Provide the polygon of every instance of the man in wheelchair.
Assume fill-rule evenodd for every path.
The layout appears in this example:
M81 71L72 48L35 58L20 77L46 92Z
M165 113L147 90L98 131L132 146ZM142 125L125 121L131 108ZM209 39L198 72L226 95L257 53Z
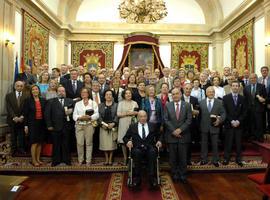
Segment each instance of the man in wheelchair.
M159 138L160 138L159 132L154 132L155 128L153 124L147 122L147 114L144 110L140 110L137 115L138 121L137 123L131 124L126 134L123 139L126 145L131 153L131 157L133 164L129 167L131 171L131 179L132 184L127 185L135 187L140 187L141 183L142 173L141 175L142 167L142 163L145 162L147 163L147 170L149 183L151 188L156 188L158 184L159 174L159 166L157 158L158 156L158 149L161 148L162 144Z

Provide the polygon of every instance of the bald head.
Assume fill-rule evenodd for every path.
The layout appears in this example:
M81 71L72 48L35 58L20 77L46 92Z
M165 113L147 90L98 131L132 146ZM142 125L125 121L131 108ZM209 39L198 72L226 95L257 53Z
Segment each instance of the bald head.
M137 118L139 123L144 124L147 122L147 114L144 110L140 110L138 113Z
M250 84L256 84L257 80L257 75L255 73L251 73L249 77Z

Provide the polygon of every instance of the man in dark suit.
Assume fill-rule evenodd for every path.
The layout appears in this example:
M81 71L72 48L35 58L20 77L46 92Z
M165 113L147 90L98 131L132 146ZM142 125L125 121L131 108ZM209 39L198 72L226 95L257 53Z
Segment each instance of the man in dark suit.
M215 91L213 86L211 86L206 89L206 94L207 98L203 100L199 103L200 107L200 119L201 141L201 165L204 165L208 163L208 157L207 159L208 151L208 138L210 134L211 139L212 149L213 153L212 162L215 167L219 167L219 162L218 164L219 159L218 150L218 139L220 130L220 126L224 121L226 117L225 111L221 100L214 98L215 94Z
M31 73L31 67L27 65L25 65L24 70L24 72L19 74L18 75L15 80L19 80L25 82L26 85L31 85L36 83L37 81L33 75Z
M66 78L64 79L69 80L70 78L70 74L68 73L69 71L68 66L66 64L62 64L60 69L61 71L61 77Z
M176 182L180 180L183 183L187 183L186 179L187 167L187 149L188 145L191 141L191 136L189 128L191 124L192 120L192 113L190 104L181 100L181 92L176 88L172 90L172 95L173 101L166 104L165 109L164 121L166 132L166 140L168 144L169 148L169 158L170 162L173 181Z
M100 88L101 102L104 102L104 92L109 89L110 89L110 87L108 83L106 82L106 78L104 74L99 74L98 79L99 85L100 83Z
M265 111L265 107L266 99L267 95L265 87L263 84L257 83L257 76L255 73L251 73L253 74L250 74L249 85L244 88L244 95L247 102L248 114L248 118L249 132L250 136L255 137L255 139L261 142L263 141L264 128L263 117Z
M153 125L151 123L147 123L147 113L142 110L138 112L138 123L131 124L126 134L123 139L126 145L131 151L135 166L134 173L134 186L140 186L141 182L141 170L142 168L141 163L144 159L147 161L147 167L150 185L152 187L157 187L156 172L156 165L157 151L155 147L159 148L163 145L159 140L159 133L156 132Z
M59 85L64 85L67 81L67 79L63 77L60 77L60 69L56 68L53 68L52 71L52 78L56 80L57 81Z
M71 165L70 150L70 142L71 132L73 128L74 124L71 120L72 116L71 117L72 112L73 100L69 98L66 98L65 88L61 85L57 90L58 97L50 100L47 104L45 110L45 118L48 130L52 132L53 144L52 166L55 166L63 162L68 165Z
M24 102L28 95L23 91L24 87L24 82L17 80L14 85L14 91L6 95L7 120L7 122L11 129L11 152L13 156L16 153L21 154L25 154L25 141L23 121L24 121L23 113L23 108Z
M70 70L70 80L66 81L64 84L64 85L66 92L66 97L68 98L75 99L80 98L80 91L83 86L83 84L82 82L77 80L78 74L77 68L76 70L75 68Z
M192 85L190 83L186 83L184 87L184 93L182 97L182 100L186 102L191 104L192 116L192 122L190 127L191 137L191 144L188 145L187 162L188 165L192 165L191 158L191 146L197 142L199 142L199 137L198 124L199 106L198 98L191 96Z
M247 113L247 109L245 100L243 96L239 94L240 84L238 81L234 81L231 83L231 87L232 93L228 94L223 97L223 104L226 112L225 129L225 140L224 155L224 159L223 164L228 166L230 159L233 140L235 137L236 151L236 162L239 166L243 167L243 164L241 160L241 140L243 129L243 123Z

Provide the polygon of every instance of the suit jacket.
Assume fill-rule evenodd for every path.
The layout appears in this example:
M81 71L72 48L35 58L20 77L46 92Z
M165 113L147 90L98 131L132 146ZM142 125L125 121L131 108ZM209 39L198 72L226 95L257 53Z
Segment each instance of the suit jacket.
M166 132L166 141L169 143L179 143L177 142L184 143L188 143L191 141L191 137L189 129L190 124L191 126L192 118L192 113L190 104L186 102L182 101L181 102L180 112L180 116L178 120L177 121L174 102L170 102L166 104L165 109L164 120ZM180 128L182 131L181 136L183 137L177 138L172 134L175 129Z
M158 140L159 142L159 136L160 136L158 132L154 131L154 126L150 123L148 123L149 133L145 139L144 140L140 137L138 127L138 123L135 123L130 125L124 137L123 138L124 143L126 144L128 141L132 140L134 149L135 148L139 148L143 146L141 145L148 147L146 146L151 146L155 145Z
M226 112L226 116L225 125L226 128L232 128L231 123L232 120L237 120L240 122L240 126L237 128L242 128L247 112L247 108L246 103L244 96L243 96L239 94L237 98L237 105L235 105L232 93L229 94L224 96L223 98L223 102L224 108Z
M217 126L218 127L212 126L210 115L217 115L221 117L221 122L224 122L226 118L226 115L224 107L221 100L214 98L214 101L211 112L208 111L207 100L207 98L206 98L199 103L200 107L200 128L202 133L206 133L210 132L212 134L218 134L220 130L220 128L221 127Z
M66 80L70 80L70 74L66 74L62 76L60 77L62 77L66 79Z
M267 81L267 85L266 87L267 91L267 95L268 94L268 90L270 87L270 76L268 76L266 77ZM258 83L263 84L262 81L263 83L263 77L259 77L257 81Z
M35 124L35 117L36 111L34 98L30 97L25 100L25 101L23 109L24 123L25 126L29 126L30 125L34 126ZM44 119L45 108L46 104L46 100L44 98L40 97L40 102L42 111L43 119Z
M36 83L37 81L33 75L31 74L26 75L26 73L22 73L18 74L18 75L15 80L17 80L24 81L27 85L31 85Z
M260 95L261 97L266 98L267 96L266 90L264 85L259 83L257 83L256 86L255 98L254 99L251 93L251 84L245 87L244 90L244 94L246 101L248 109L251 109L253 107L255 108L255 112L264 112L265 108L265 106L264 104L259 102L258 98L256 98L256 95Z
M113 119L113 121L116 125L114 126L116 127L118 123L117 110L118 103L117 105L117 103L113 103L111 110L111 114ZM99 121L102 122L105 116L105 107L106 107L105 103L102 103L98 105L99 109L98 107L99 115Z
M70 116L70 120L69 123L66 119L66 117L64 108L65 107L69 107L68 108L75 106L72 104L74 104L73 100L69 98L64 98L64 107L60 103L59 98L53 98L48 101L45 108L45 112L44 114L46 122L47 128L49 127L53 127L54 131L60 131L66 128L69 128L72 124L72 113Z
M66 97L69 98L73 99L76 98L80 97L80 92L83 86L83 83L81 81L77 81L77 88L75 94L73 91L72 81L70 80L69 80L65 82L64 85L64 86L66 90Z
M196 97L190 96L190 102L188 103L192 104L193 108L196 109L194 108L199 106L199 104L198 99ZM183 94L181 100L185 101L184 96Z
M12 92L7 94L6 96L6 100L7 116L7 122L10 126L14 125L13 117L18 117L22 115L23 115L23 109L25 101L28 97L29 96L25 93L27 92L22 92L22 95L20 99L20 105L18 105L17 101L16 92L14 91Z

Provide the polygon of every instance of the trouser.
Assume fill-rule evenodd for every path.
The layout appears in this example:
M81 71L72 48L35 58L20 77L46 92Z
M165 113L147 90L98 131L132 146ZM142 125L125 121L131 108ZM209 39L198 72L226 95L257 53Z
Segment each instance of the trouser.
M14 152L18 150L23 151L25 151L25 141L24 130L23 126L19 125L13 125L11 128L11 151Z
M141 176L142 166L142 161L147 161L147 170L149 177L153 177L155 174L157 154L157 149L152 146L148 146L143 148L137 147L132 148L132 151L131 151L135 167L134 170L134 175L135 177L139 177Z
M185 179L186 178L187 170L187 150L188 144L184 143L169 143L169 160L171 168L171 172L174 177L179 177L177 178Z
M248 120L249 126L249 133L251 136L255 136L255 139L262 139L264 132L264 126L263 117L264 113L262 112L257 112L255 111L255 107L251 107L253 108L250 108L248 116L249 116L249 122Z
M57 131L53 131L52 134L53 147L52 162L55 163L60 163L62 162L69 163L71 162L70 153L70 131L65 129L66 130Z
M76 132L77 148L78 158L78 162L81 163L84 161L84 141L86 145L86 161L87 163L91 163L92 158L93 142L94 127L90 124L83 125L77 124L76 127Z
M209 133L201 133L201 160L205 162L208 162L208 157L207 159L208 153L208 138L210 133L210 136L212 148L213 155L212 159L212 162L215 163L219 161L218 148L218 138L219 134L217 133L213 133L207 132Z
M240 162L241 160L241 139L243 130L240 128L228 128L230 129L225 129L225 140L224 155L224 159L228 161L230 160L232 147L233 143L233 139L235 139L236 151L236 162Z

